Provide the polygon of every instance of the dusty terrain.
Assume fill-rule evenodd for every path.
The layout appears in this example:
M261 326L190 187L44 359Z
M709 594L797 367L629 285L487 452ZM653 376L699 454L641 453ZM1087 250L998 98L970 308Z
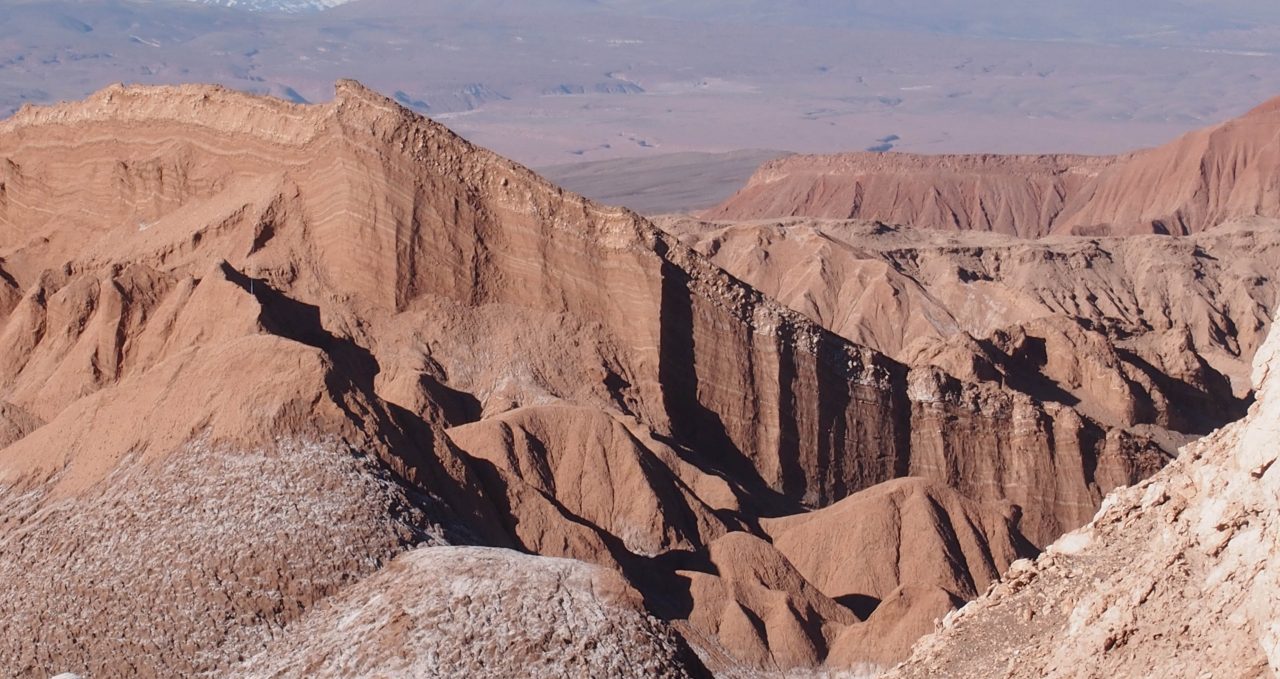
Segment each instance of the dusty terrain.
M991 231L1027 237L1055 234L1104 235L1196 233L1239 218L1280 217L1280 134L1280 99L1273 99L1239 117L1216 126L1192 132L1162 146L1122 156L932 156L862 153L827 156L792 156L765 164L739 193L704 214L708 219L735 220L795 216L880 221L933 229Z
M537 676L692 677L701 675L685 666L698 663L670 631L643 611L639 597L618 574L574 560L529 556L501 549L441 546L420 548L400 555L377 573L316 608L256 656L234 669L234 676L251 678L310 676L348 677L353 676Z

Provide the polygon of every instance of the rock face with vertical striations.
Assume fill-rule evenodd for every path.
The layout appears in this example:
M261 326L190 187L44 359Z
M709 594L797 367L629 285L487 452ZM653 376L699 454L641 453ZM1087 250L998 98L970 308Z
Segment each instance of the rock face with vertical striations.
M1242 416L1250 400L1249 361L1265 337L1279 296L1274 272L1280 265L1280 230L1274 220L1247 220L1181 239L1158 236L1111 238L1055 237L1032 241L976 232L948 234L880 224L802 219L725 223L669 217L663 226L736 276L851 341L870 346L919 369L929 365L968 381L986 383L1045 402L1068 406L1104 425L1152 436L1167 452Z
M490 570L529 564L539 596L509 594L549 629L609 638L652 660L644 676L698 675L706 670L781 671L892 662L930 619L973 594L1006 563L1088 520L1105 491L1149 476L1165 462L1156 441L1062 405L926 365L916 369L841 337L722 270L671 234L625 210L602 207L559 189L353 82L340 82L332 103L305 107L210 87L110 87L82 102L24 110L0 124L0 563L0 613L34 633L0 638L0 664L20 675L237 676L242 658L257 672L277 675L289 657L336 674L477 666L465 640L448 640L465 657L355 659L323 644L342 637L347 619L369 634L420 640L456 593L409 549L467 545L527 552L479 560ZM886 534L851 531L834 564L880 563L898 543L913 564L863 581L824 577L812 560L813 527L851 507L869 507ZM578 559L612 571L635 592L617 609L594 575L543 557ZM621 609L618 623L576 628L569 617ZM399 653L399 647L362 637L357 653ZM502 590L476 605L477 615L501 615ZM583 645L565 668L592 664L595 651ZM477 620L457 619L445 628L472 635Z
M878 221L930 229L991 231L1029 238L1055 234L1109 235L1197 233L1234 219L1280 216L1280 99L1275 98L1237 119L1188 134L1162 147L1113 157L960 155L932 156L889 153L853 153L825 156L792 156L766 162L738 193L703 215L716 220L805 217Z

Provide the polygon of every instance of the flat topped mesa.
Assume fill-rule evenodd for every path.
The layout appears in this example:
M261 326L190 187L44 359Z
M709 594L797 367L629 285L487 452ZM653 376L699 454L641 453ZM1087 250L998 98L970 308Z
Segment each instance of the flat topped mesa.
M892 153L860 153L784 158L765 165L738 193L703 215L715 220L741 220L798 216L831 219L863 219L928 229L993 231L1026 237L1075 234L1080 235L1186 234L1203 231L1235 219L1280 215L1280 98L1261 105L1240 118L1181 137L1162 147L1116 156L919 155Z

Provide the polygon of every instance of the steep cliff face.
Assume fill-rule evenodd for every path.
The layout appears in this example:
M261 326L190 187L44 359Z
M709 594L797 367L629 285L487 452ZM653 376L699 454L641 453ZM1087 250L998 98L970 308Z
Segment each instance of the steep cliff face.
M526 171L481 150L352 83L342 83L335 102L325 107L298 107L198 88L164 91L109 88L85 104L27 111L5 124L4 156L22 178L9 189L6 218L25 227L8 238L22 243L6 261L28 293L9 323L24 350L10 354L13 402L47 419L66 403L164 354L164 349L131 341L180 290L180 275L196 277L225 258L231 271L261 282L262 290L317 307L322 326L369 348L379 370L415 369L431 357L403 346L421 337L403 337L424 308L450 302L482 309L506 305L539 313L593 321L592 335L606 364L563 382L592 385L591 398L636 415L660 434L674 436L706 454L740 457L766 485L794 499L822 505L898 473L909 455L905 369L889 360L840 340L735 280L631 213L596 206L552 187ZM72 328L29 341L40 324ZM72 373L50 385L40 377L60 370ZM508 400L522 406L532 396L515 393ZM486 398L493 385L468 385Z
M737 194L703 215L711 220L740 220L794 216L873 220L933 229L990 231L1027 237L1061 234L1105 235L1197 233L1234 219L1257 216L1280 218L1280 100L1272 100L1236 120L1188 134L1160 148L1114 157L1046 156L926 156L903 154L852 153L829 156L793 156L765 163Z
M1037 560L1016 562L1002 581L976 601L946 619L937 633L921 641L909 660L888 676L1021 677L1200 676L1255 677L1280 672L1280 639L1277 635L1280 583L1270 564L1280 546L1280 476L1275 463L1280 454L1280 333L1275 332L1256 355L1254 373L1258 399L1245 418L1187 447L1173 464L1149 480L1110 495L1092 522L1056 541Z
M0 663L27 677L57 671L159 675L225 671L304 619L305 612L419 544L479 544L588 561L618 572L639 591L644 606L680 631L712 666L778 669L895 658L926 617L973 593L975 574L1040 544L1086 520L1104 491L1151 474L1163 461L1154 443L1051 404L955 378L932 366L916 370L830 332L730 275L650 222L564 192L350 81L328 105L298 106L210 87L108 88L84 102L23 111L0 125L0 291L0 435L0 495L7 508L0 548L13 572L0 589L0 609L38 634L0 641ZM907 473L930 478L934 494L960 492L941 514L1003 519L936 523L937 542L990 543L990 553L921 551L930 562L873 592L825 591L770 544L762 520L816 511ZM840 596L873 595L891 602L864 624ZM251 460L262 460L260 478L191 489L201 469L212 479L237 479ZM47 614L83 595L99 602L72 617ZM680 651L667 669L697 673L700 661ZM868 641L870 625L896 633L893 649ZM220 530L263 512L275 518L245 531ZM295 508L301 498L324 497L320 516ZM137 601L150 602L165 623L137 616ZM285 648L312 657L304 637ZM227 621L194 634L205 617Z

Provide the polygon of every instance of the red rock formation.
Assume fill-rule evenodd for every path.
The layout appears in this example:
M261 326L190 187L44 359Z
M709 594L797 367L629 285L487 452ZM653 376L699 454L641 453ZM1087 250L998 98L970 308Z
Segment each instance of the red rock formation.
M889 481L823 509L805 514L764 520L763 527L771 537L775 548L810 582L835 599L850 601L863 618L881 601L905 584L940 587L960 597L971 598L986 588L1013 561L1036 551L1018 534L1014 507L977 504L944 485L916 478ZM940 552L948 556L941 561L932 556Z
M852 153L829 156L793 156L765 163L740 192L703 215L714 220L743 220L794 216L873 220L931 229L992 231L1029 238L1053 234L1185 234L1201 232L1235 218L1280 216L1280 105L1280 98L1262 105L1240 118L1186 135L1162 147L1114 157L1046 156L927 156L903 154Z
M839 646L841 662L857 662L865 645L843 635L856 617L768 543L761 519L815 510L907 473L951 485L970 499L945 503L934 542L968 544L979 531L999 555L1021 540L1011 522L947 529L1007 500L1022 504L1026 534L1040 544L1086 520L1104 491L1151 474L1162 461L1151 441L1100 425L1070 409L901 363L845 340L719 269L674 237L628 211L597 206L465 141L352 82L343 82L330 105L298 106L209 87L109 88L84 102L23 111L0 125L0 260L0 379L6 446L1 452L0 613L36 634L0 639L0 664L25 677L54 673L166 675L225 671L304 619L305 611L372 574L406 548L423 543L482 544L587 560L618 571L640 591L646 607L678 626L712 666L813 667ZM903 576L892 604L867 623L908 634L947 597L967 597L978 565L924 550L925 584ZM901 636L866 652L883 659L906 643ZM303 637L283 647L318 662ZM690 655L677 653L682 670L701 671ZM326 633L327 618L300 627Z
M829 156L797 155L766 162L737 194L701 215L712 220L744 220L795 216L871 220L949 230L977 230L1029 236L1047 234L1062 216L1068 202L1113 160L1072 156L929 156L889 153L852 153Z

